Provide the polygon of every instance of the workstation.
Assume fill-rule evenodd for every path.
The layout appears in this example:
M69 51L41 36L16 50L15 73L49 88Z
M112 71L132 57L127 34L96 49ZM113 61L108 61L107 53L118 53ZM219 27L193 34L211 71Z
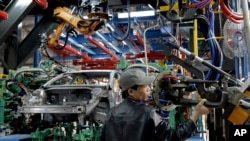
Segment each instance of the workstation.
M155 76L154 82L150 85L151 94L146 103L155 108L163 120L167 120L172 129L182 125L190 118L195 106L202 98L207 100L204 105L212 109L210 114L199 117L196 122L196 129L186 141L233 141L242 137L250 137L250 129L249 125L250 115L250 103L249 54L250 50L249 7L249 1L244 0L118 0L0 0L0 111L0 141L25 141L99 141L106 117L110 110L123 102L122 92L119 81L122 73L127 70L137 68L143 70L147 76Z

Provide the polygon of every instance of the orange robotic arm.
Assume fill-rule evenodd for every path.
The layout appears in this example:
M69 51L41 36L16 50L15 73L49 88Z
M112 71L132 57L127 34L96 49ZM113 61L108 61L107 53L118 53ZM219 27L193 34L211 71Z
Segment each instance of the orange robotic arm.
M75 28L76 29L80 32L85 35L90 35L94 33L96 31L101 28L102 25L104 25L105 21L108 20L108 14L100 12L94 13L90 13L87 15L88 19L82 19L76 16L71 14L71 10L65 7L58 7L54 9L54 15L59 23L59 24L55 32L48 42L49 46L57 46L58 43L57 43L59 39L65 25L68 24Z

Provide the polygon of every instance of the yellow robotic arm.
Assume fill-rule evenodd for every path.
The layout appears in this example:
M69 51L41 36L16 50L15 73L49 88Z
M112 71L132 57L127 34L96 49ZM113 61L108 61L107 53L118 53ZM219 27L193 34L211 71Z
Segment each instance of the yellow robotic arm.
M71 14L71 10L66 7L58 7L54 9L54 15L56 19L59 23L55 32L51 38L50 39L48 43L49 46L57 46L58 44L58 39L59 39L65 25L68 24L75 28L76 29L80 32L85 35L90 35L94 33L96 31L101 28L101 27L108 19L108 14L100 12L90 13L87 15L88 19L82 19L76 16Z

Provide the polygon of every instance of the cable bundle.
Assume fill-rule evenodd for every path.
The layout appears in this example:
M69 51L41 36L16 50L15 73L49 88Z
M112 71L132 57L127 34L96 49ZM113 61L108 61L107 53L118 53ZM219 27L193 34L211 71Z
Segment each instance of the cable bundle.
M206 7L209 6L212 1L213 0L201 0L203 1L197 0L190 0L191 4L188 6L191 8L197 8L201 9Z
M224 0L220 0L220 6L223 13L229 20L233 22L238 24L243 22L243 16L244 15L240 14L234 12L230 9L228 7L225 3Z
M212 64L220 68L222 67L223 61L223 53L218 42L215 37L214 32L214 15L212 7L210 5L210 7L206 9L206 18L205 16L203 17L207 19L203 19L207 22L208 26L208 31L207 38L210 48L211 48ZM221 74L213 70L209 70L207 74L206 75L206 79L209 80L218 80Z

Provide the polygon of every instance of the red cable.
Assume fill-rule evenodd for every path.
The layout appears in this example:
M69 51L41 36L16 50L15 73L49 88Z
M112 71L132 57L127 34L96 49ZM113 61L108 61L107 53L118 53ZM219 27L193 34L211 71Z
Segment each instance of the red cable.
M230 20L235 23L242 23L243 21L243 15L240 15L236 14L230 10L224 2L224 0L220 0L220 3L221 9L225 16Z
M205 1L199 1L201 2L194 3L189 5L189 8L194 8L198 6L196 5L198 5L204 2Z
M203 5L205 6L199 7L202 9L208 6L209 6L212 1L213 0L209 0Z
M195 3L189 5L189 8L193 8L197 7L201 9L208 6L211 2L213 0L205 0ZM199 5L204 5L201 7L199 7Z

